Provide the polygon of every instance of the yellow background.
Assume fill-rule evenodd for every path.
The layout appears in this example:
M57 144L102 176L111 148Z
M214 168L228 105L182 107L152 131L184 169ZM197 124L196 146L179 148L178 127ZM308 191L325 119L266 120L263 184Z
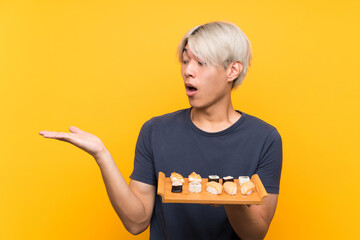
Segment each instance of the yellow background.
M185 32L196 25L215 20L227 20L235 23L247 34L253 46L253 61L243 85L232 94L235 108L260 118L277 127L283 138L284 159L278 208L266 239L360 239L358 224L360 191L358 178L360 171L359 153L360 119L359 80L360 32L359 1L331 1L289 0L259 1L144 1L36 1L0 0L0 153L0 239L148 239L149 231L135 237L127 233L109 202L98 167L90 156L67 143L43 138L37 134L41 130L67 131L69 126L75 125L100 137L111 152L119 168L127 180L132 170L135 144L140 127L150 117L189 107L176 57L176 46Z

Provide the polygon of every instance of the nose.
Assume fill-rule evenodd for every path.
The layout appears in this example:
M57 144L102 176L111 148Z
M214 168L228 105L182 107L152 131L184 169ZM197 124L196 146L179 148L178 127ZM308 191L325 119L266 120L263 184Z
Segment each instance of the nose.
M196 75L196 66L193 62L193 61L188 62L190 63L185 64L184 63L182 67L183 69L183 73L186 78L194 78Z

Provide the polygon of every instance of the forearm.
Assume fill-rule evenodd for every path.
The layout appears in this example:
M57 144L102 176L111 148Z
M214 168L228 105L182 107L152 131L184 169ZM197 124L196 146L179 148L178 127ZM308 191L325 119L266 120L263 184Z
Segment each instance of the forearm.
M146 229L149 224L144 206L142 202L131 190L129 186L126 182L112 158L111 154L106 150L104 153L97 157L96 156L96 161L99 165L108 195L111 203L114 209L121 220L126 229L130 232L134 234L141 232Z
M262 216L252 209L252 206L244 205L226 205L225 208L228 218L234 230L239 237L244 240L260 239L264 238L268 230L269 225Z

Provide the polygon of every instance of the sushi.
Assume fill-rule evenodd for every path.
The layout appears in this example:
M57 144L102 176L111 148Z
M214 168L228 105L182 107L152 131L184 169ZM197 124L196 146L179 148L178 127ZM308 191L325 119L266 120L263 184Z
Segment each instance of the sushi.
M189 187L188 191L192 193L197 193L201 192L201 185L202 187L201 183L197 182L191 182L189 183Z
M235 195L237 192L237 184L233 182L227 181L229 182L225 182L223 186L224 187L224 191L228 194L231 195Z
M214 181L210 181L209 183L208 181L207 185L206 190L212 194L221 194L223 189L223 188L222 184L219 183Z
M189 181L192 182L199 182L199 184L202 180L200 175L195 173L196 172L192 172L188 177Z
M249 176L239 176L239 184L240 186L245 182L251 181L250 180Z
M177 193L181 193L182 191L182 186L183 186L181 182L174 182L173 184L172 182L172 187L171 192Z
M175 172L173 172L170 177L172 183L179 182L183 184L184 183L184 179L183 179L182 175L179 174Z
M222 178L223 180L223 184L226 182L234 182L234 178L231 176L227 176Z
M255 188L255 184L254 186L253 182L249 181L245 182L244 182L241 186L240 190L243 195L250 195L253 191Z
M219 184L219 176L215 175L209 175L208 180L208 182L215 181L213 182L218 182Z

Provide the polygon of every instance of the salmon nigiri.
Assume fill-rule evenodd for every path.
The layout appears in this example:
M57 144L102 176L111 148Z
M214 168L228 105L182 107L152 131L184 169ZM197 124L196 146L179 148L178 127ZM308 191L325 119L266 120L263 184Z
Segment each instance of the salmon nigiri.
M230 181L226 182L225 182L223 186L224 186L224 190L227 194L231 195L235 195L237 192L237 184L233 182L228 182Z
M252 181L250 181L242 183L241 188L241 193L244 195L250 195L253 191L255 188L255 186Z
M209 192L213 194L221 194L222 192L223 187L222 184L212 181L210 182L208 182L206 186L207 186L206 189Z

